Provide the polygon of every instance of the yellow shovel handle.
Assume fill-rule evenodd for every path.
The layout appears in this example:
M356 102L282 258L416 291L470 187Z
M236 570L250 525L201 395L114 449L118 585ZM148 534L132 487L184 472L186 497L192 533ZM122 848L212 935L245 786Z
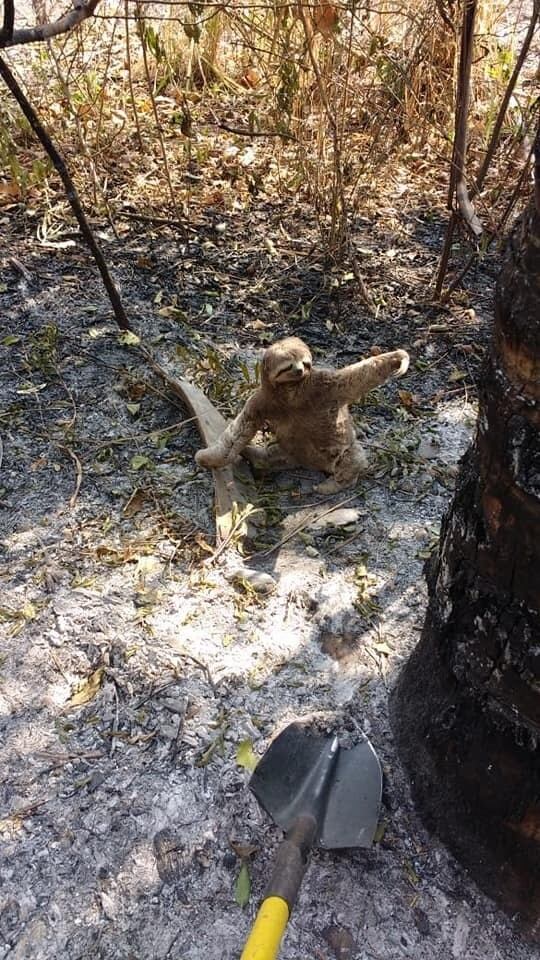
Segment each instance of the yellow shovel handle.
M256 919L241 956L240 960L276 960L281 940L289 918L289 906L285 900L277 896L270 896L263 901L257 915Z

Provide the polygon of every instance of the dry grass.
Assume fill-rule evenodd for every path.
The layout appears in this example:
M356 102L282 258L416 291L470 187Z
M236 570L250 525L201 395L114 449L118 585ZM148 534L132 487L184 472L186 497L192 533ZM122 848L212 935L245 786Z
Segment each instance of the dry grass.
M225 7L209 3L146 3L125 1L98 6L98 15L74 34L37 47L19 49L9 54L31 97L64 152L85 200L95 211L113 218L128 207L178 219L189 216L191 204L226 209L249 205L259 194L308 200L313 208L327 255L337 260L349 252L350 223L356 213L365 213L397 169L423 170L435 180L451 152L456 64L456 33L430 0L402 3L330 3L325 0L304 6L242 1ZM477 169L518 49L519 35L519 0L503 4L483 2L478 27L471 123L470 170ZM0 107L0 203L22 199L39 213L48 232L65 219L66 205L12 105ZM494 224L523 168L536 93L528 66L507 117L495 161L480 202L483 214Z

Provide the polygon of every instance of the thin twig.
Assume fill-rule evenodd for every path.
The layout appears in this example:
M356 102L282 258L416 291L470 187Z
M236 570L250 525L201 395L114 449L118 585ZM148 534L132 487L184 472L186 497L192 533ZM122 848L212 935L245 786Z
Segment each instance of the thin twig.
M75 489L70 499L69 504L72 509L75 506L82 482L82 477L83 473L82 468L82 463L75 453L68 447L62 444L57 444L58 448L65 452L71 458L75 465L76 475Z
M530 162L535 146L531 146L524 166L517 183L496 227L487 236L483 251L484 255L488 251L495 239L500 236L507 221L515 205L523 186L524 181L528 175ZM454 278L444 292L438 291L440 297L441 303L446 303L454 291L461 283L471 268L478 259L479 255L478 250L473 250L462 269Z
M211 123L224 131L240 136L251 137L276 137L290 141L297 142L297 137L292 134L282 131L255 130L251 129L241 128L234 127L216 119Z
M153 224L167 226L186 232L186 224L181 221L168 218L151 216L143 214L135 213L124 211L119 211L115 213L116 218L127 219Z
M115 700L115 708L113 717L110 728L110 737L109 756L113 755L116 748L116 738L119 728L119 700L117 686L113 679L112 687Z
M196 421L197 417L191 417L166 427L140 434L136 434L120 437L110 438L104 441L94 437L81 437L79 442L96 444L95 449L106 448L110 446L119 445L126 443L135 443L166 434L175 432L185 426ZM160 392L159 395L169 400L167 396Z
M207 665L196 657L185 652L180 652L180 657L193 663L202 671L208 683L212 690L213 695L217 698L217 688Z

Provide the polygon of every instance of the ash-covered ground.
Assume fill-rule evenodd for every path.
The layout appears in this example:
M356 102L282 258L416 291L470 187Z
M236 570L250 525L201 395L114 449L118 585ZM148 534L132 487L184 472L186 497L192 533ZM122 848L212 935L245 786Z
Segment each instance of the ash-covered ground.
M299 334L314 348L317 362L343 364L379 348L406 347L413 358L408 376L379 390L356 413L373 469L356 489L323 501L311 490L316 477L300 471L256 481L257 500L266 517L247 560L232 549L215 558L212 475L195 467L198 433L188 414L153 375L135 348L120 342L92 263L76 237L39 245L33 222L6 211L1 226L7 240L0 258L0 433L4 446L0 477L0 755L0 959L8 960L231 960L239 955L264 888L280 833L249 792L246 758L262 755L275 734L290 721L315 719L352 741L368 735L384 767L383 801L375 845L368 851L314 854L281 950L282 960L448 960L530 960L539 953L476 887L415 814L388 723L388 694L422 627L427 599L422 570L450 500L458 461L474 433L477 377L491 317L495 262L472 280L472 293L436 309L426 295L440 241L440 225L417 214L390 228L386 220L357 226L363 273L379 307L375 317L363 309L352 275L318 263L306 224L275 207L249 220L233 213L225 228L209 214L193 227L189 247L168 230L126 228L118 241L104 227L100 237L138 334L169 369L197 381L227 416L237 409L254 383L256 362L265 344L287 333ZM274 590L261 594L233 574L240 562L274 577ZM238 880L243 861L249 866L250 890Z

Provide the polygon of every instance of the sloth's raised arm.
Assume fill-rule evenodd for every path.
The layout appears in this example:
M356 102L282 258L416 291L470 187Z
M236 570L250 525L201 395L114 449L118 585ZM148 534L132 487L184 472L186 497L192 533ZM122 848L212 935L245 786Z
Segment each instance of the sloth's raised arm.
M409 363L409 356L406 351L400 349L368 358L359 362L335 371L335 378L333 385L337 398L342 401L352 403L359 400L371 390L385 382L393 376L400 376L407 371Z
M226 428L217 441L209 447L199 450L195 455L196 462L200 465L209 468L215 468L234 463L262 425L261 418L251 397L238 416L228 424Z

